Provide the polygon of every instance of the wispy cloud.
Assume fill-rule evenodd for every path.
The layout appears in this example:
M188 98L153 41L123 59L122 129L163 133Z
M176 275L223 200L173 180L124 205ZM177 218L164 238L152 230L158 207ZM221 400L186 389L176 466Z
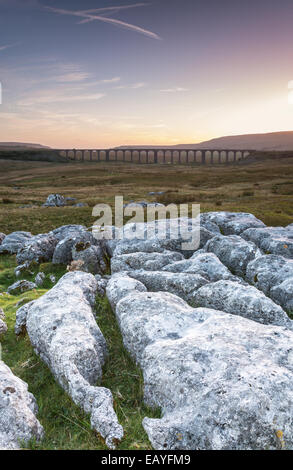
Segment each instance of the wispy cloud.
M0 51L2 51L15 46L15 44L10 44L6 45L0 46Z
M106 8L93 10L76 11L60 9L46 6L45 8L48 10L58 14L76 16L84 19L79 23L86 23L90 21L96 21L94 20L105 22L111 24L115 26L124 28L144 35L152 39L161 40L160 36L153 32L138 26L117 19L109 18L107 16L92 14L95 12L107 13ZM109 11L115 10L116 12L126 8L131 8L141 6L145 6L146 4L139 3L141 4L128 5L123 7L118 6L116 7L108 7Z
M28 97L21 100L17 103L20 106L31 106L65 102L71 103L72 102L93 101L98 100L104 97L105 95L104 93L84 94L78 94L66 95L61 91L59 92L55 90L48 90L36 93L33 95Z
M175 87L173 88L163 89L159 90L164 93L170 93L183 92L188 91L188 89L180 87Z
M117 89L138 89L143 88L147 86L147 83L143 82L138 82L133 84L127 85L120 85L113 88Z
M56 78L57 83L58 82L65 83L80 82L85 80L89 78L89 74L84 72L72 72L74 73L70 73L62 75Z

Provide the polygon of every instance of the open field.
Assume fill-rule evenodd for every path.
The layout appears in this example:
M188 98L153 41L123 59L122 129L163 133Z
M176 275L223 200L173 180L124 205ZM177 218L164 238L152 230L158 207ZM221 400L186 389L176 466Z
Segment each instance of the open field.
M138 201L143 199L151 202L200 203L202 212L217 210L245 211L250 212L264 221L268 225L285 225L292 222L293 214L293 158L272 159L261 158L249 164L206 166L137 165L108 163L75 163L61 164L38 162L0 161L0 230L5 233L17 230L29 230L35 233L45 232L63 224L80 223L89 226L94 220L91 215L93 205L101 202L113 204L115 195L123 195L125 202L132 200ZM79 201L89 204L84 208L44 208L40 207L50 193L59 193L67 197L75 197ZM164 191L169 193L162 196L152 197L147 194L152 191ZM22 208L23 205L35 205L35 207Z
M139 165L104 163L73 163L63 164L14 161L0 161L0 232L8 233L17 230L28 230L35 234L48 231L64 224L83 224L90 226L94 220L91 214L93 206L98 203L113 203L115 195L124 195L125 202L145 200L167 203L200 203L202 211L226 210L251 212L269 225L286 225L293 222L293 158L263 159L250 164L206 167L199 166ZM45 430L46 438L39 444L31 443L31 449L106 449L105 445L90 428L89 418L77 407L55 382L49 370L34 353L28 337L16 338L13 330L17 306L39 297L53 286L47 280L43 287L18 296L0 295L0 306L4 309L9 330L1 341L4 360L14 373L29 384L29 389L35 396L40 409L38 417ZM150 444L141 424L143 416L160 417L160 411L147 409L143 403L143 384L142 373L135 365L125 350L115 318L108 303L104 298L98 297L96 307L98 322L109 346L109 358L104 370L102 385L111 389L115 402L115 410L125 431L125 437L117 449L151 449ZM59 208L46 208L40 207L50 193L59 193L67 197L74 197L80 202L88 203L88 207L80 208L69 207ZM0 256L0 293L15 281L14 268L16 264L14 256ZM53 266L49 263L36 268L33 276L23 276L29 280L33 279L38 270L55 275L57 280L66 272L66 266ZM162 196L148 196L149 191L166 191ZM22 208L26 203L33 207Z

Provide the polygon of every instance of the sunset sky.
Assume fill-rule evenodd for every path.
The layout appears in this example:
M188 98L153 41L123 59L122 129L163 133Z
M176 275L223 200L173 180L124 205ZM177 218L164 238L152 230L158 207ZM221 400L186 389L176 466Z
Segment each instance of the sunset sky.
M146 0L0 0L0 81L2 85L2 103L0 107L0 141L35 142L59 148L99 148L125 145L194 143L225 135L293 130L293 0Z

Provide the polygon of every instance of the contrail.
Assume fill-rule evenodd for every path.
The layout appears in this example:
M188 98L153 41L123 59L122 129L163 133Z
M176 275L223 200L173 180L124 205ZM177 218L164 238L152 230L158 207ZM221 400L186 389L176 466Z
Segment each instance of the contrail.
M59 14L76 16L84 18L84 22L98 20L103 22L112 24L116 26L125 28L147 36L153 39L160 40L162 39L155 33L135 25L127 23L123 21L110 18L99 15L95 15L88 13L84 11L75 11L59 9L54 8L50 7L44 7L47 9L55 13L59 13ZM107 7L110 8L116 8L116 11L118 7ZM131 6L137 6L137 4ZM128 7L131 8L130 4Z

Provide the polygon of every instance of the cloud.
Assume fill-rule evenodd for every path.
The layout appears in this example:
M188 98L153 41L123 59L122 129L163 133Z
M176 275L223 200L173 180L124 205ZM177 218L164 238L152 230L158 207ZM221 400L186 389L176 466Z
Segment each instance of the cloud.
M10 44L6 45L0 46L0 51L2 51L15 46L15 44Z
M189 90L188 89L180 87L174 87L176 88L163 89L159 90L162 92L167 93L184 92Z
M85 80L90 77L88 73L80 72L72 72L74 73L70 73L62 75L56 78L56 81L59 82L63 83L80 82Z
M86 94L64 95L64 93L53 90L48 90L46 91L37 93L33 96L20 100L17 104L20 106L32 106L46 104L54 103L69 102L69 103L74 102L91 101L98 100L104 97L105 95L104 93Z
M117 89L138 89L143 88L147 86L147 83L143 82L139 82L129 85L120 85L113 88Z
M63 15L70 15L79 17L84 19L79 23L84 23L97 20L111 24L115 26L130 30L144 35L152 39L161 40L160 36L155 33L141 27L119 20L100 15L96 15L87 11L76 11L60 9L46 6L46 9L55 13ZM115 8L117 12L124 7L107 7L111 9ZM132 6L142 6L145 4L136 4ZM131 8L130 4L127 8ZM99 10L95 10L96 12ZM105 11L105 9L102 10Z

